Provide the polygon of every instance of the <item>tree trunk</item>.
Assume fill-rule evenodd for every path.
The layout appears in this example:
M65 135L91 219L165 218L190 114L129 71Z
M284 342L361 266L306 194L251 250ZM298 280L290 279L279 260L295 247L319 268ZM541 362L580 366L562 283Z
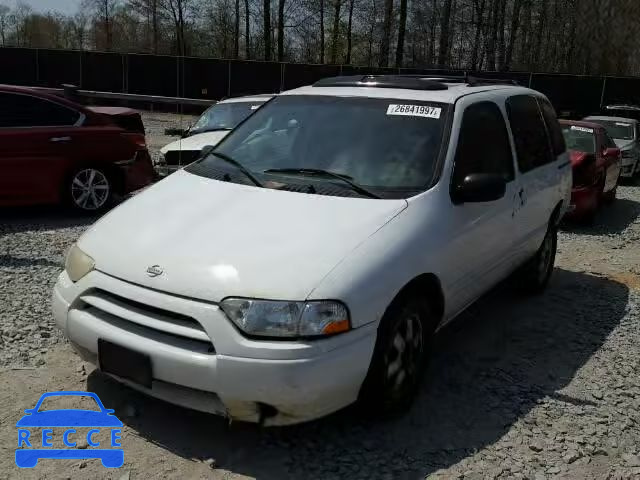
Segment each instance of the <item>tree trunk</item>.
M104 0L104 10L105 26L106 46L106 50L109 51L112 49L112 40L109 10L108 0Z
M437 20L436 18L437 4L437 0L433 0L432 5L432 13L431 18L429 24L429 44L427 54L426 65L432 66L434 62L435 58L436 29L436 24Z
M500 12L498 34L498 70L503 71L505 66L506 54L505 26L506 22L506 4L507 0L500 0Z
M271 58L271 31L270 6L270 0L264 0L263 5L264 12L263 19L263 25L264 33L263 31L264 47L264 59L269 62Z
M438 66L440 68L445 68L448 60L449 52L449 35L450 19L452 7L452 0L444 0L443 15L441 20L440 39L439 47Z
M352 43L352 22L354 3L355 0L350 0L349 5L348 25L347 32L347 51L345 63L349 65L351 63Z
M476 70L478 67L478 59L480 51L482 33L483 29L484 21L484 15L486 0L477 0L475 5L476 7L476 27L474 39L474 43L472 49L471 59L470 66L472 70Z
M246 59L250 59L251 55L250 46L250 19L249 0L244 0L245 14L245 55Z
M284 16L285 0L279 0L278 3L278 61L282 62L284 57Z
M387 67L388 65L391 36L391 27L393 11L393 0L385 0L383 28L381 43L380 48L379 67Z
M505 56L504 69L508 71L511 67L514 49L516 42L518 30L520 23L520 12L522 4L522 0L514 0L513 12L512 15L509 40L506 51Z
M541 6L540 13L537 25L536 36L536 40L534 52L534 58L535 66L539 67L541 52L542 41L546 20L547 8L548 0L541 0Z
M239 58L239 54L240 32L240 0L235 0L235 14L234 37L234 58Z
M398 25L398 35L396 52L395 67L397 68L401 68L403 63L404 48L405 38L406 24L407 14L407 0L400 0L399 24Z
M491 10L490 32L487 36L487 69L493 72L496 68L496 50L499 20L499 6L500 0L493 0Z
M324 17L324 8L325 10L324 0L320 0L320 63L323 64L325 59L325 38Z
M337 52L339 32L339 25L341 5L341 0L334 0L334 19L332 35L331 52L331 57L330 61L332 65L337 63Z

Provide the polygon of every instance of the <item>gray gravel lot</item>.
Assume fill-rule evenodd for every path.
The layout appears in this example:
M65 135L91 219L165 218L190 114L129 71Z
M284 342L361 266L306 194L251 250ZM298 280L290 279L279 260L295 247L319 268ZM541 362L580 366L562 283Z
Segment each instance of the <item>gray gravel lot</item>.
M0 478L118 478L127 473L133 478L332 478L393 479L444 478L615 479L640 478L640 201L640 186L620 187L618 202L602 211L593 227L567 226L561 231L557 267L547 293L537 298L522 298L511 285L500 286L437 336L434 355L419 397L411 409L398 419L362 419L352 408L314 423L279 429L261 429L253 425L227 424L224 420L150 399L109 380L78 359L52 324L49 297L66 250L94 219L74 217L58 209L22 209L0 213ZM35 470L19 471L12 462L16 436L15 423L44 391L69 389L94 390L124 423L125 466L115 472L104 469L98 461L41 461Z

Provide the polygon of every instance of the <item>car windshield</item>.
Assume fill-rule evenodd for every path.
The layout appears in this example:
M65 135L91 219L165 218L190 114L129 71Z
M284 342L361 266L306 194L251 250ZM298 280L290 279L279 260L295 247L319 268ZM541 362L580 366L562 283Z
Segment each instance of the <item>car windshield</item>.
M39 412L55 410L60 410L69 409L78 410L101 411L101 410L94 398L86 395L52 395L44 398L38 410Z
M269 171L282 169L291 170L321 170L342 176L382 197L408 197L427 188L433 180L436 165L441 146L448 104L410 100L317 96L282 96L270 102L235 130L215 150L234 159L260 178L267 179L276 174L278 181L286 181L287 173ZM220 161L212 155L204 158L186 170L192 173L216 178L211 172ZM340 181L334 177L310 174L314 181Z
M607 120L594 120L592 121L601 125L606 129L608 133L613 139L626 140L634 140L634 128L632 123L627 122L623 121Z
M562 130L566 145L568 149L578 151L589 153L595 153L596 149L595 134L594 129L586 127L573 125L562 125Z
M190 128L189 133L194 134L218 130L231 130L263 104L263 100L250 102L239 102L219 103L211 107L203 113L194 125Z

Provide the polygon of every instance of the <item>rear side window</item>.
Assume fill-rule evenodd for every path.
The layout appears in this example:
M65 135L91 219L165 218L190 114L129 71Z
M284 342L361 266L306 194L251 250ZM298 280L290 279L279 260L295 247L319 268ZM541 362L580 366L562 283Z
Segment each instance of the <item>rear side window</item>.
M76 111L48 100L35 97L28 95L8 93L0 93L0 128L35 127L64 126L70 126L76 124L81 115Z
M547 100L540 98L538 98L539 105L550 137L554 156L558 156L562 154L566 151L566 146L560 125L558 121L556 113L552 105Z
M454 185L459 185L470 174L502 174L507 182L514 179L514 170L512 153L505 122L502 112L495 103L487 101L477 103L470 106L465 110L460 131L458 145L456 152L453 180Z
M507 111L513 134L519 168L524 173L552 162L555 158L552 153L550 140L547 134L547 130L535 98L528 95L519 95L508 98L506 103Z

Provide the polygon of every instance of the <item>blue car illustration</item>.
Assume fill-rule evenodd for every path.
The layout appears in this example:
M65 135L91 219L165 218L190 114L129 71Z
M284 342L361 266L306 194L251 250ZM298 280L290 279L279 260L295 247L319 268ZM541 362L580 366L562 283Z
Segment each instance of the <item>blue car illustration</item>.
M18 447L31 447L31 442L42 448L18 448L15 452L15 459L16 465L22 468L28 468L35 467L39 459L45 458L52 459L86 459L99 458L105 468L117 468L122 466L124 462L124 451L118 442L122 422L113 414L114 410L105 408L97 395L91 392L73 391L48 392L42 395L34 408L25 410L26 415L19 420L16 425L19 429ZM60 409L44 411L39 411L44 399L54 396L68 396L89 397L93 398L99 407L100 411L77 409ZM74 427L89 427L93 428L87 434L87 441L90 446L101 446L92 441L92 436L103 430L111 430L111 437L110 448L74 448L77 444L69 440L70 435L75 432ZM42 430L42 439L35 435L30 439L29 427L65 427L64 444L70 448L57 449L49 442L50 438L48 431Z

